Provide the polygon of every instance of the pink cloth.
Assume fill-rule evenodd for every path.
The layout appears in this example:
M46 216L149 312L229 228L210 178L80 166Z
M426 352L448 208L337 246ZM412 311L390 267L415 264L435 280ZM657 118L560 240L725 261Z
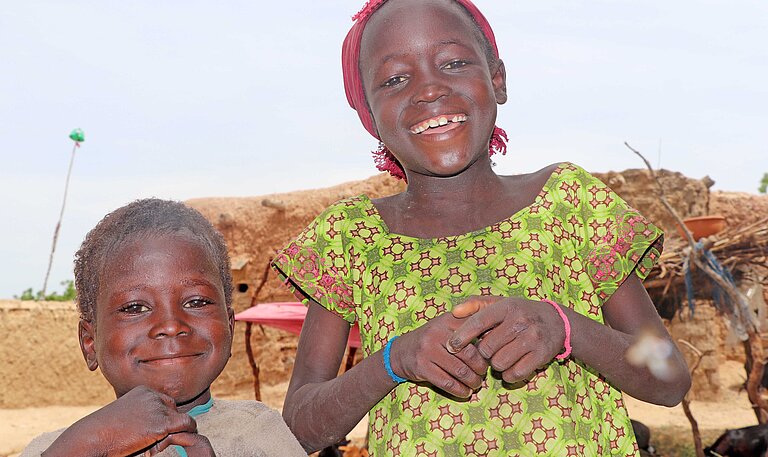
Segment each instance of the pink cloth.
M306 316L307 310L306 306L299 302L279 302L277 303L269 303L259 304L245 310L235 315L235 320L261 324L280 329L296 334L300 334L302 326ZM358 326L355 324L350 330L348 342L348 347L357 348L361 347L361 340Z

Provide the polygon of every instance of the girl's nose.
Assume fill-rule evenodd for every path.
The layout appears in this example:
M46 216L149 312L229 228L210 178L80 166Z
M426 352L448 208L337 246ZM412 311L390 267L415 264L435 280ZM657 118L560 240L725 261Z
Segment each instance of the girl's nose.
M412 100L414 104L423 103L429 103L434 102L443 97L449 95L451 91L450 87L438 79L431 79L419 85L413 96Z
M180 336L187 336L190 332L190 328L183 317L183 311L173 306L169 306L164 310L158 310L150 332L150 337L155 338L173 337Z

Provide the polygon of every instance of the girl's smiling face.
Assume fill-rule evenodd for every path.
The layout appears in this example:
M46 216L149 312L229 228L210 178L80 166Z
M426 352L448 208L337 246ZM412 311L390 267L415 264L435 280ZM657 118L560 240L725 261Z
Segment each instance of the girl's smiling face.
M81 346L89 368L93 370L98 366L119 397L140 384L173 397L177 404L203 403L209 398L208 387L223 369L230 355L233 325L233 312L225 303L222 281L210 253L189 234L179 234L139 236L120 247L109 258L101 275L94 322L81 321L80 334Z
M498 60L489 64L486 49L481 33L466 12L456 2L436 0L390 0L372 15L365 29L361 43L360 65L365 93L380 137L407 171L433 176L450 176L460 173L479 158L488 156L488 144L496 120L496 104L506 102L504 65Z

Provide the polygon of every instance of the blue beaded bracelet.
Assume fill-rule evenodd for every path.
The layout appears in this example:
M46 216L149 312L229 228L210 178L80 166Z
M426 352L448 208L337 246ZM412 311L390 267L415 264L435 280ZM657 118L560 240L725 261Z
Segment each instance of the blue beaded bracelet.
M390 353L392 344L394 340L398 338L398 336L394 336L389 340L385 346L383 353L383 357L384 365L385 369L392 380L399 384L408 380L395 374L391 366Z

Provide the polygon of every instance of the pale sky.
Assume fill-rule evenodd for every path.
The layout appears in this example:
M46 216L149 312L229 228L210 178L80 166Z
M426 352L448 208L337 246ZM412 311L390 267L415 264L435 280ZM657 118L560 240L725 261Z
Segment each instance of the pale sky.
M29 287L41 288L63 192L65 174L72 145L67 135L75 126L85 130L86 140L76 157L67 206L48 290L72 277L72 257L85 235L104 214L134 199L153 196L178 200L214 196L251 196L326 186L375 175L369 153L377 145L361 126L342 94L340 44L362 2L347 0L296 0L291 2L143 0L121 1L0 1L0 257L0 297L10 297ZM642 163L622 145L627 140L655 164L697 178L709 175L716 181L715 189L754 192L768 167L768 4L763 0L591 0L475 0L493 25L507 70L509 102L500 108L498 124L510 134L509 155L497 160L500 174L527 172L557 161L572 161L594 172L642 167Z

